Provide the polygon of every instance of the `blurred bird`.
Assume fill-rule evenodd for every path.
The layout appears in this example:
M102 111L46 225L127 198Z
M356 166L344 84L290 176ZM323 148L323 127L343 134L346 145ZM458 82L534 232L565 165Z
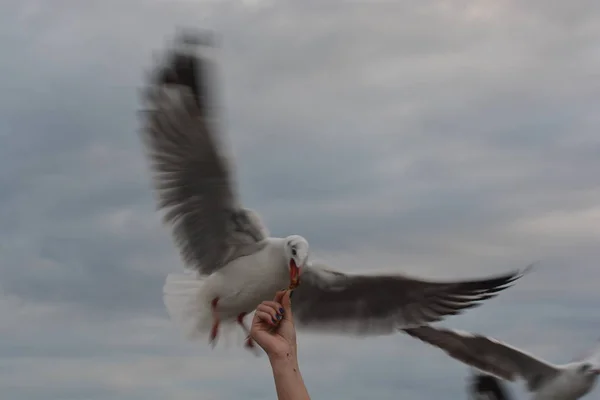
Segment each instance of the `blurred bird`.
M170 317L184 329L188 338L209 337L210 343L215 344L221 325L237 323L248 333L243 319L263 301L272 299L275 292L287 288L293 289L293 308L295 324L300 328L353 335L371 335L392 334L400 328L414 327L441 320L447 316L457 314L495 296L523 276L527 269L479 279L448 282L426 280L399 274L351 274L335 270L322 263L310 261L308 240L298 235L272 237L256 212L243 207L236 191L232 162L224 153L212 100L209 56L203 53L211 44L203 36L184 31L150 75L148 84L143 93L145 105L141 135L153 173L159 209L167 209L163 222L169 225L184 262L195 273L189 274L169 274L164 287L164 300ZM282 315L274 314L273 327L277 326ZM252 348L254 344L248 336L246 346ZM268 159L268 148L263 155ZM295 182L289 182L293 191Z
M481 335L429 326L423 326L418 328L404 329L406 333L424 342L440 348L452 357L477 369L501 379L513 381L519 378L524 380L533 400L577 400L591 391L595 385L600 374L600 345L584 357L562 365L555 365L492 338Z

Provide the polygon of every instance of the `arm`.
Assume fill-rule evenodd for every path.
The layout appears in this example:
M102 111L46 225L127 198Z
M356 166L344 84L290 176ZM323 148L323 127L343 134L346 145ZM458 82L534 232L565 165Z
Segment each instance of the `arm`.
M278 400L310 400L310 397L304 384L297 360L296 356L290 353L290 357L270 357L269 359L272 368Z
M265 301L257 307L251 327L251 337L267 352L273 373L278 400L311 400L300 372L297 356L296 335L291 308L290 291L283 291L277 293L273 301Z

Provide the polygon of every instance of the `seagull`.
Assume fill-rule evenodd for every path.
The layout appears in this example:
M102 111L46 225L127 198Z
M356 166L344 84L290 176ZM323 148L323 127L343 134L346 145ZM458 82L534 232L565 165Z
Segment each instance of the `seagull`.
M560 365L555 365L509 345L489 337L467 332L438 328L431 326L423 326L415 328L405 329L404 332L424 342L440 348L452 357L477 369L503 380L516 381L518 377L524 380L533 400L576 400L584 396L593 389L600 374L600 345L585 356L566 364Z
M472 375L469 387L468 388L469 400L513 400L513 397L509 393L503 382L499 379L491 375L479 372L472 373Z
M243 319L263 301L271 300L276 292L288 288L293 289L293 312L296 326L321 332L362 336L393 334L401 327L410 328L437 321L479 305L509 287L527 272L528 268L485 278L457 281L432 281L401 274L358 274L341 272L309 256L309 242L295 233L285 237L272 237L257 212L242 205L236 189L233 165L225 150L216 120L212 98L211 59L206 50L211 48L210 41L198 34L185 32L177 37L173 46L149 73L149 79L142 91L142 127L139 132L153 175L154 192L157 198L157 209L165 211L163 223L169 226L187 272L168 274L163 289L163 300L171 320L182 329L189 340L208 336L209 343L214 346L224 325L239 325L247 335L245 347L255 347ZM274 315L273 323L277 324L281 316Z

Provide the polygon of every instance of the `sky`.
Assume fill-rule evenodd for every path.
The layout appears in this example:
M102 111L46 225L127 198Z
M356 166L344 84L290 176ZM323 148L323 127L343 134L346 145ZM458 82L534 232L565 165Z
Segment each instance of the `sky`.
M275 399L267 357L257 357L241 348L242 337L211 349L206 342L188 342L170 321L162 301L162 287L167 273L183 271L183 264L157 209L139 136L139 91L148 72L180 26L213 30L219 36L217 84L221 123L236 164L236 176L244 204L258 211L274 236L301 234L310 241L312 255L343 271L399 271L433 279L455 279L501 273L538 261L536 269L498 297L439 325L490 335L557 363L567 362L593 346L600 335L599 293L600 223L600 115L596 112L600 99L600 3L594 1L432 0L410 1L252 0L3 0L0 6L0 44L3 54L0 71L0 391L9 400ZM300 366L312 399L466 399L467 368L439 351L402 334L362 339L298 332ZM510 387L522 396L521 383Z

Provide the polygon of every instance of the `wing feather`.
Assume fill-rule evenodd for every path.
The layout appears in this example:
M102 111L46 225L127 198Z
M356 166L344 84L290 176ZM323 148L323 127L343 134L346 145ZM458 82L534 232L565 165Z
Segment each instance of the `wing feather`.
M211 101L209 59L198 51L197 47L203 42L202 38L185 33L152 74L143 98L147 106L143 119L144 125L141 134L151 166L158 208L165 210L163 221L172 226L172 234L186 264L204 274L210 274L236 257L254 252L263 246L268 233L257 214L239 206L229 160L220 147L215 121L215 108Z
M392 333L399 329L419 326L438 321L449 315L455 315L478 305L483 301L495 296L525 274L528 269L490 278L468 281L446 282L435 282L422 280L402 275L351 275L332 270L323 265L312 265L304 268L299 286L294 293L294 317L298 325L313 329L360 335L385 334Z
M429 344L439 348L457 360L502 379L514 382L519 377L525 380L530 391L535 391L547 381L552 379L560 372L559 368L539 358L494 339L480 335L429 326L424 326L415 328L403 329L407 334Z

